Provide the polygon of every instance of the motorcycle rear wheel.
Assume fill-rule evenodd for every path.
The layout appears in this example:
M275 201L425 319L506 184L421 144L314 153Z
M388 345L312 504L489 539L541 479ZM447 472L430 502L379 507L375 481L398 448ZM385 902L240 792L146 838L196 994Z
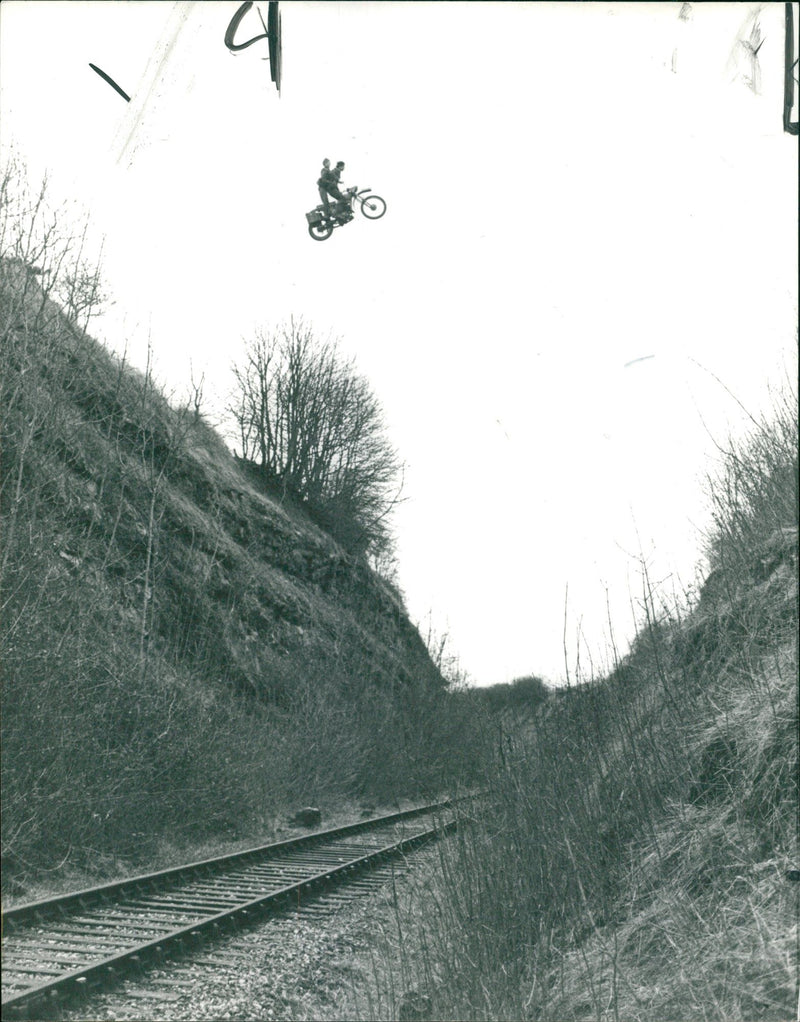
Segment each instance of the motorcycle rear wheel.
M310 224L308 227L308 232L313 239L319 241L327 240L331 235L333 231L333 226L329 221L321 224Z

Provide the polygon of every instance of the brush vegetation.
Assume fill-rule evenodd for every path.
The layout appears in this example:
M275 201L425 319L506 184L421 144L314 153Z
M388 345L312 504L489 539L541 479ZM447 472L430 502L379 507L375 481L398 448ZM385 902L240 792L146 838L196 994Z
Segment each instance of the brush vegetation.
M441 847L437 870L396 900L380 950L373 952L372 978L352 1005L363 1017L461 1019L732 1020L789 1019L797 1009L798 921L797 508L797 395L790 385L775 397L774 416L753 423L749 438L721 449L718 470L707 482L712 525L707 536L708 577L697 596L667 607L642 567L641 626L631 649L603 678L551 692L512 729L507 707L523 705L512 687L487 694L497 720L495 758L486 775L488 806Z

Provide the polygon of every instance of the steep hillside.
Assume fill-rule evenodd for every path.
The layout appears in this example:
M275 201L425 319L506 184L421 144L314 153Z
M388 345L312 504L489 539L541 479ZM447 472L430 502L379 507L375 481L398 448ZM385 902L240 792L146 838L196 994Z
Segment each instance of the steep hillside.
M0 279L5 344L13 345L5 387L11 397L4 455L5 477L15 476L14 509L18 517L35 496L36 520L52 541L36 558L39 571L70 580L73 590L85 588L85 602L115 604L120 637L127 634L133 652L163 643L176 659L255 694L280 696L285 669L298 655L347 657L360 664L366 678L385 684L436 684L439 680L417 632L408 621L397 595L360 559L349 556L298 507L258 486L195 412L172 410L150 379L117 362L91 338L72 328L61 310L45 296L34 275L20 265L5 264ZM18 527L8 541L21 542Z
M236 461L196 408L172 408L150 378L115 359L78 325L79 303L55 303L54 276L6 258L0 264L0 329L2 333L2 657L4 673L3 767L4 779L3 849L7 861L29 871L89 847L116 854L146 845L162 833L235 831L254 826L286 799L349 791L393 795L434 779L436 756L426 753L426 706L440 697L445 685L393 587L339 545L297 504Z
M637 1020L781 1020L794 1017L798 1002L800 870L798 839L798 488L797 397L792 384L774 396L774 415L755 423L746 441L727 444L707 491L713 520L707 539L710 572L699 594L667 604L642 567L641 623L635 643L606 677L548 693L529 683L494 692L495 760L486 777L492 795L490 811L449 845L438 872L397 907L381 953L370 947L372 959L384 960L358 1009L364 1018L396 1018L404 1003L395 976L403 974L405 990L430 1002L433 1019Z

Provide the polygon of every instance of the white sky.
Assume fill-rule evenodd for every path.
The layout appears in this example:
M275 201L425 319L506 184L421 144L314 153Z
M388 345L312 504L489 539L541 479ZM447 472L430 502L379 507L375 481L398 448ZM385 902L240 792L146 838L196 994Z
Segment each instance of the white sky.
M405 502L397 514L399 576L414 621L432 620L476 683L487 684L534 672L556 681L564 674L565 593L568 660L573 673L580 629L582 666L607 658L606 590L618 643L633 635L630 600L640 592L639 555L646 557L652 577L679 587L693 581L705 516L700 484L716 441L741 428L743 414L725 386L754 414L767 403L767 384L791 369L797 317L797 140L782 132L783 4L694 4L683 19L680 3L283 3L283 84L280 98L270 80L264 41L232 56L222 40L238 1L192 3L5 0L0 7L0 145L24 157L34 182L48 169L52 195L90 209L96 236L104 235L104 276L115 305L93 331L143 366L149 338L160 378L169 390L186 392L190 373L205 374L210 411L225 404L230 364L254 330L300 315L322 335L337 335L384 405L392 439L407 465ZM304 213L318 201L315 183L323 156L346 162L345 183L371 187L388 201L388 213L377 223L359 218L322 244L308 238ZM748 84L752 63L739 40L751 40L755 19L761 32L758 92ZM133 97L129 105L87 67L91 60ZM263 31L254 7L238 29L237 42Z

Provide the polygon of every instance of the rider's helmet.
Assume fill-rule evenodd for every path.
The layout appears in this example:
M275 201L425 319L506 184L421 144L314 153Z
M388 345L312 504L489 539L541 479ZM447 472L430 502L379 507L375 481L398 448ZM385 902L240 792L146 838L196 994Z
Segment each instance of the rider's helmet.
M336 165L337 169L343 169L345 165L343 161L338 161Z

